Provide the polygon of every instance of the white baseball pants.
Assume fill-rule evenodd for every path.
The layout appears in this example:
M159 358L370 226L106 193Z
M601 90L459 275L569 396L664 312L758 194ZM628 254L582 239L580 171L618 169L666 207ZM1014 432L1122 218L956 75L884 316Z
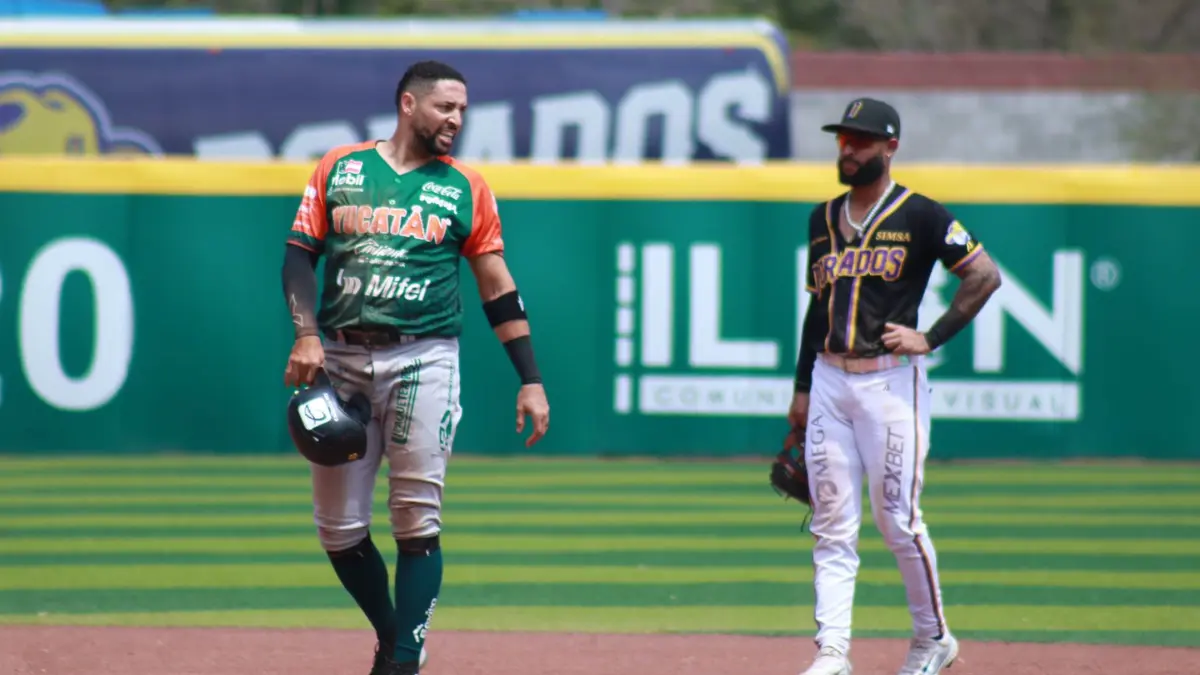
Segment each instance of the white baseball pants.
M848 651L856 577L860 561L856 550L862 516L862 483L866 476L873 518L888 547L894 554L904 582L915 637L935 637L945 630L935 548L927 533L919 505L930 433L930 390L922 357L906 357L907 363L869 373L848 372L821 357L814 366L806 440L805 456L814 499L811 531L815 539L813 553L817 644Z
M394 538L403 539L426 537L440 533L442 501L446 471L462 410L460 403L459 346L456 338L429 338L379 349L348 345L332 341L325 341L326 370L340 395L347 398L354 392L363 392L371 399L373 418L368 428L368 451L363 459L336 467L311 466L314 518L321 544L327 551L345 550L366 538L372 518L373 492L384 456L388 461L388 506Z

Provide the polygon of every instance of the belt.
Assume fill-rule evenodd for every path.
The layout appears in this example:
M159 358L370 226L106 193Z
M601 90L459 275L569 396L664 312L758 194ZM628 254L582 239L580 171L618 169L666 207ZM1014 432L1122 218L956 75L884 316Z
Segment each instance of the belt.
M886 354L874 357L854 357L823 352L818 355L821 360L834 367L849 373L869 373L912 364L912 359L906 355Z
M396 327L379 326L378 327L341 329L324 332L327 338L349 345L371 347L384 347L415 342L418 336L401 333Z

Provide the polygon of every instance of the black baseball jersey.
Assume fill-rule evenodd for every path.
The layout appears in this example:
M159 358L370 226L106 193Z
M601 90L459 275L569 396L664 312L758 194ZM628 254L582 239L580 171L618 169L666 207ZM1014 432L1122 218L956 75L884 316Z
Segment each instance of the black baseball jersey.
M896 183L871 222L867 223L861 239L846 240L837 224L847 193L815 207L809 220L809 267L806 279L807 291L813 294L810 310L818 313L817 323L825 332L809 337L815 351L871 358L888 352L881 338L886 322L917 328L918 312L934 264L941 263L949 270L958 271L983 250L982 244L942 204Z

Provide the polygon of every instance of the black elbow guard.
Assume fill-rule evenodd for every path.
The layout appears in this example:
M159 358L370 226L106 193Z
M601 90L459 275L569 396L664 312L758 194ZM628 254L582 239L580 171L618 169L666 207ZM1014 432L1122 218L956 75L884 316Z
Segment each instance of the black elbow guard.
M494 299L483 303L483 309L492 328L509 321L527 319L523 302L517 290L513 290Z

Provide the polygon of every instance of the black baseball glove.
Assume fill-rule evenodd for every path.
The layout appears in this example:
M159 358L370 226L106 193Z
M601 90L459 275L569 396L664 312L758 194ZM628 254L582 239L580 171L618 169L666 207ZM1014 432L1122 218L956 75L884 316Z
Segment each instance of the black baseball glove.
M805 519L805 526L812 513L812 498L804 456L804 429L797 429L793 435L797 448L785 448L778 452L770 468L770 483L775 492L785 499L794 499L806 505L810 509Z

